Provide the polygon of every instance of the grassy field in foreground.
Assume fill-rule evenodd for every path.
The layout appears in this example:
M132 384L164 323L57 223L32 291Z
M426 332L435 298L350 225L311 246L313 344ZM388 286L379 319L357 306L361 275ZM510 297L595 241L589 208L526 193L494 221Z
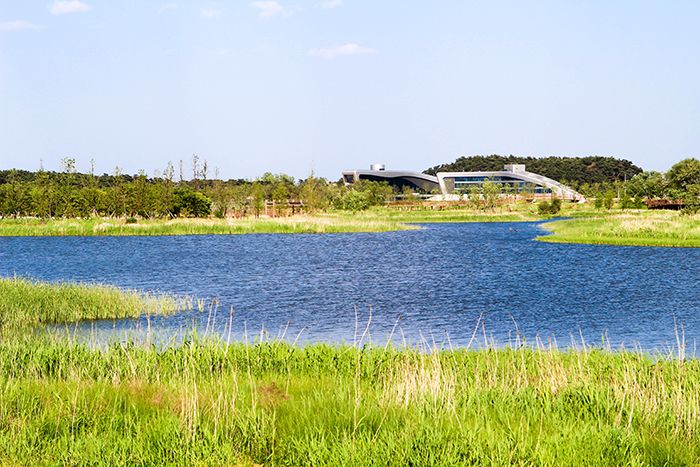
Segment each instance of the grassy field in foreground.
M352 466L559 465L699 465L700 457L700 368L697 360L656 359L632 353L612 353L596 350L562 352L528 348L421 352L409 349L318 345L301 347L274 341L252 344L225 344L192 338L181 346L159 350L149 346L118 344L99 350L46 338L0 340L0 465L207 465Z
M66 282L53 283L41 282L18 277L0 278L0 329L5 330L29 329L43 324L71 322L86 319L114 319L140 316L144 314L162 314L186 307L191 307L191 303L186 299L164 295L156 296L148 296L137 292L99 284L82 284Z
M664 211L641 211L613 214L600 218L581 218L558 221L546 224L546 228L556 234L538 238L538 240L549 242L652 246L700 247L700 215L682 215L676 212Z

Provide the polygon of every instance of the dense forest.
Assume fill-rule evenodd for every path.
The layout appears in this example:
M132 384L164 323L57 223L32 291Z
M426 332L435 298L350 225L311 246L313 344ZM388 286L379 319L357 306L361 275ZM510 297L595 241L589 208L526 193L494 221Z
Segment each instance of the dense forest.
M460 157L453 163L436 166L423 171L427 174L434 175L439 172L484 171L501 171L506 164L526 164L526 170L566 184L580 185L585 184L610 184L615 182L628 180L644 171L629 161L617 159L612 157L592 156L579 158L573 157L557 157L553 156L544 158L490 155L492 156L482 156Z

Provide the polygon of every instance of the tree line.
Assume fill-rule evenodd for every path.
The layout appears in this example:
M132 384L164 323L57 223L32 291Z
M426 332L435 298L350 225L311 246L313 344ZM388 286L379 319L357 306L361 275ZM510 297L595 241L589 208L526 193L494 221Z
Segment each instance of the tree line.
M505 164L524 164L527 171L535 173L552 179L561 182L575 183L576 185L611 184L615 182L628 180L638 174L644 172L641 168L626 160L600 156L578 157L559 157L553 156L544 158L492 155L482 156L460 157L452 163L439 165L425 170L426 174L435 175L439 172L502 171Z
M335 183L312 175L300 181L288 175L267 173L254 180L232 179L225 181L218 178L218 171L211 179L206 161L200 163L198 156L192 156L192 179L185 180L182 161L178 172L170 162L163 171L157 171L152 177L140 170L136 175L125 174L117 167L112 174L79 173L75 168L75 159L69 158L62 159L60 172L42 170L35 172L14 169L0 171L0 217L81 218L100 217L137 218L205 217L213 214L219 218L266 214L274 216L286 215L298 212L319 212L330 208L360 211L374 205L384 204L397 192L385 183L365 181L355 183L349 190L341 180Z

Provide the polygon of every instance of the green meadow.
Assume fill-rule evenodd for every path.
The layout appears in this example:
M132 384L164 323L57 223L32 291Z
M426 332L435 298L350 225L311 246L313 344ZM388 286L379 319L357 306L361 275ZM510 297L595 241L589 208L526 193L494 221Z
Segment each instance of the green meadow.
M697 465L700 461L700 366L695 358L686 358L682 345L662 354L649 354L585 346L559 350L553 343L522 338L505 348L435 348L426 342L411 346L366 344L361 328L354 343L301 345L265 337L251 342L229 342L193 330L180 345L160 346L128 339L97 347L71 340L69 335L45 332L44 325L85 319L118 317L114 309L160 313L172 312L173 298L134 297L135 292L121 291L98 285L50 284L13 278L0 280L3 325L0 335L0 465L230 465L234 466L419 465ZM105 299L94 300L94 294L105 294Z
M545 224L545 228L556 234L538 238L542 241L560 243L578 243L624 245L679 247L700 247L700 216L683 214L673 211L627 211L596 217L591 217L562 220Z

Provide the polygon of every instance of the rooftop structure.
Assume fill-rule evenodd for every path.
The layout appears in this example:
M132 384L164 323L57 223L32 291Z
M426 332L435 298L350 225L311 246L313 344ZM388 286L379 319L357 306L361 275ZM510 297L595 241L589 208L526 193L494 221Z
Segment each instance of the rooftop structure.
M469 192L473 186L479 186L486 182L498 183L516 192L527 192L536 195L553 194L564 199L580 200L584 197L574 190L552 179L526 171L524 165L519 164L505 165L503 171L478 172L440 172L435 176L409 171L386 171L383 164L373 164L370 170L343 171L343 176L346 186L357 180L365 180L387 182L391 185L401 188L408 186L415 190L421 190L427 193L439 191L443 196L464 194Z

